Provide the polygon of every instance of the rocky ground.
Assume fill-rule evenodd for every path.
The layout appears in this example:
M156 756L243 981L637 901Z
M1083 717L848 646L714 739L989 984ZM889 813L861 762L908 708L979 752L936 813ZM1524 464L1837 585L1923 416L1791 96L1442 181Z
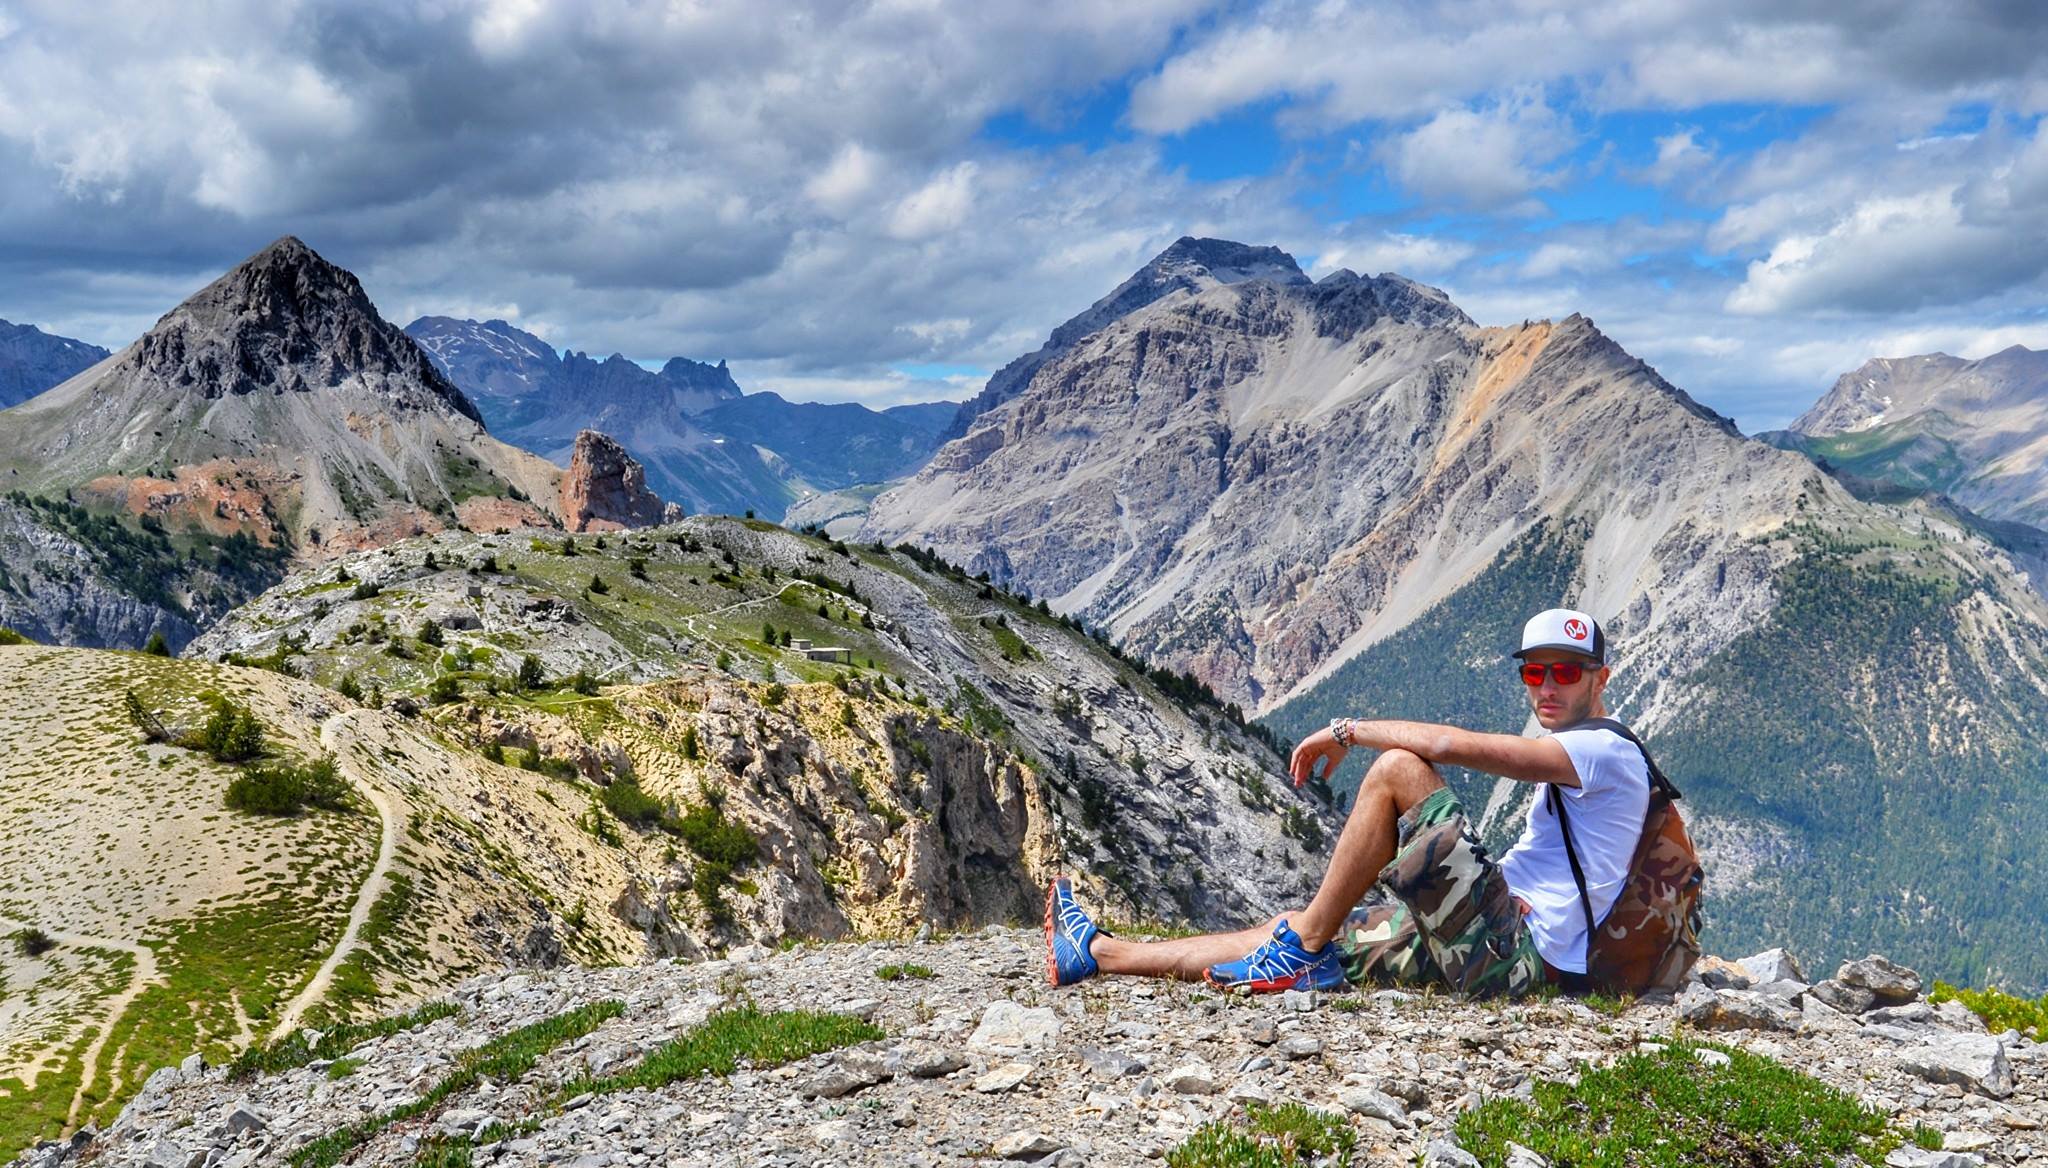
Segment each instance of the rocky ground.
M340 1127L426 1096L464 1050L581 1005L616 998L625 1010L509 1081L485 1079L367 1141L353 1163L413 1164L428 1140L482 1131L472 1157L477 1165L931 1165L1012 1160L1064 1165L1141 1164L1250 1101L1298 1101L1343 1115L1360 1137L1358 1164L1473 1164L1450 1137L1457 1112L1493 1095L1521 1093L1692 1029L1793 1066L1896 1116L1941 1131L1944 1150L1898 1149L1889 1164L1923 1166L2048 1164L2048 1047L2011 1032L1994 1036L1957 1004L1929 1005L1912 973L1883 962L1855 963L1814 986L1778 951L1738 964L1708 960L1676 1003L1635 1003L1615 1014L1569 998L1489 1004L1395 991L1227 1000L1198 987L1108 978L1064 990L1047 989L1037 931L996 927L955 939L736 950L725 960L490 974L464 983L450 995L461 1014L365 1043L343 1059L240 1082L195 1060L160 1072L109 1129L30 1151L19 1164L48 1168L79 1161L187 1168L287 1163L294 1151ZM887 1037L775 1068L546 1104L569 1079L619 1070L724 1006L748 998L764 1009L827 1008L871 1019ZM935 973L884 981L876 970L910 962ZM506 1138L487 1129L539 1114L539 1123Z

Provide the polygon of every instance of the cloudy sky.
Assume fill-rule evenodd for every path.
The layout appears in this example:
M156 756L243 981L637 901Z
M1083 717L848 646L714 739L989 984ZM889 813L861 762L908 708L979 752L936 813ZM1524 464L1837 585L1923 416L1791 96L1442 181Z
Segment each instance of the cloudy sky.
M729 360L746 388L876 403L962 395L1183 233L1283 245L1312 273L1395 271L1445 288L1482 324L1580 313L1748 431L1782 424L1860 360L1939 349L1977 357L2015 343L2048 348L2048 16L2034 0L1715 0L1491 0L1441 3L957 2L451 0L179 4L0 1L0 316L116 348L231 263L287 232L358 273L386 315L502 316L568 349Z

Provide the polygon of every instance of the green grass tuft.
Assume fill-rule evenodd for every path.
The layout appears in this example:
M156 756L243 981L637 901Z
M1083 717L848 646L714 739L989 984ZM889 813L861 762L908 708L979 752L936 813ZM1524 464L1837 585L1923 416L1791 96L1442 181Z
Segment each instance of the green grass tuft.
M856 1043L884 1038L882 1029L850 1015L809 1011L778 1011L767 1014L750 1004L719 1012L681 1036L650 1052L640 1064L620 1074L572 1082L562 1089L567 1098L587 1092L597 1094L637 1088L657 1088L678 1080L731 1074L743 1060L755 1069L772 1067Z
M1351 1164L1358 1137L1342 1117L1294 1103L1272 1106L1251 1103L1242 1122L1219 1120L1203 1125L1193 1135L1167 1152L1165 1158L1169 1168L1305 1168L1311 1165L1339 1168Z
M230 1079L246 1079L260 1073L278 1073L322 1059L335 1059L365 1042L428 1024L439 1019L460 1014L459 1008L448 1002L432 1002L405 1014L361 1024L342 1023L323 1030L317 1043L308 1043L306 1030L297 1030L275 1043L251 1047L236 1058L229 1068Z
M624 1004L617 1000L604 1000L574 1009L509 1033L458 1056L454 1069L415 1102L353 1123L303 1146L289 1158L294 1168L324 1168L337 1163L385 1128L430 1111L443 1100L486 1079L509 1083L522 1078L548 1051L592 1031L606 1021L623 1013Z
M913 963L897 963L878 967L875 971L876 977L886 981L896 981L906 979L930 979L936 977L935 972L927 966Z
M1629 1053L1608 1067L1584 1069L1577 1084L1538 1082L1532 1102L1497 1098L1461 1115L1455 1123L1459 1142L1489 1168L1505 1165L1509 1140L1526 1146L1554 1163L1589 1168L1731 1168L1766 1163L1784 1168L1834 1168L1844 1162L1877 1165L1906 1138L1878 1111L1811 1077L1763 1057L1718 1045L1674 1041L1662 1051ZM1697 1056L1703 1050L1720 1050L1728 1062L1710 1066Z

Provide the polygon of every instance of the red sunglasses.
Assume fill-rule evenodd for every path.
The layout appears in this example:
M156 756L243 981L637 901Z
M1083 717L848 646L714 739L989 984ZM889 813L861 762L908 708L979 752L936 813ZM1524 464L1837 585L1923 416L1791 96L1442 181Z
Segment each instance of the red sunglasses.
M1519 666L1520 677L1525 684L1532 687L1543 684L1546 672L1561 686L1578 685L1589 667L1579 662L1554 662L1550 664L1527 662Z

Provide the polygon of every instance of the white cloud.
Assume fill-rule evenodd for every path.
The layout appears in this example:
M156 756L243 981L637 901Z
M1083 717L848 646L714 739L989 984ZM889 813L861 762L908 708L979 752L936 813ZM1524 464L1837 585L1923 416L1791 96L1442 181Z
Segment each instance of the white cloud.
M1427 200L1440 200L1480 208L1495 208L1515 203L1536 189L1558 185L1563 175L1543 169L1571 146L1571 128L1535 94L1517 94L1483 109L1452 108L1439 112L1419 126L1387 143L1381 153L1391 175L1405 188Z
M1422 235L1387 232L1368 239L1341 242L1315 255L1314 268L1322 273L1346 268L1365 274L1375 275L1390 272L1413 276L1450 271L1472 255L1476 249L1463 241Z
M1696 126L1688 126L1656 139L1657 157L1643 172L1643 178L1657 185L1669 185L1696 175L1711 166L1715 158L1714 151L1697 140L1702 130Z
M857 207L877 182L881 162L858 143L848 143L838 153L829 165L806 184L805 193L815 202L833 214L843 216Z
M978 165L972 161L965 161L948 168L897 203L889 219L888 234L899 240L918 241L949 232L959 227L966 219L972 207Z

